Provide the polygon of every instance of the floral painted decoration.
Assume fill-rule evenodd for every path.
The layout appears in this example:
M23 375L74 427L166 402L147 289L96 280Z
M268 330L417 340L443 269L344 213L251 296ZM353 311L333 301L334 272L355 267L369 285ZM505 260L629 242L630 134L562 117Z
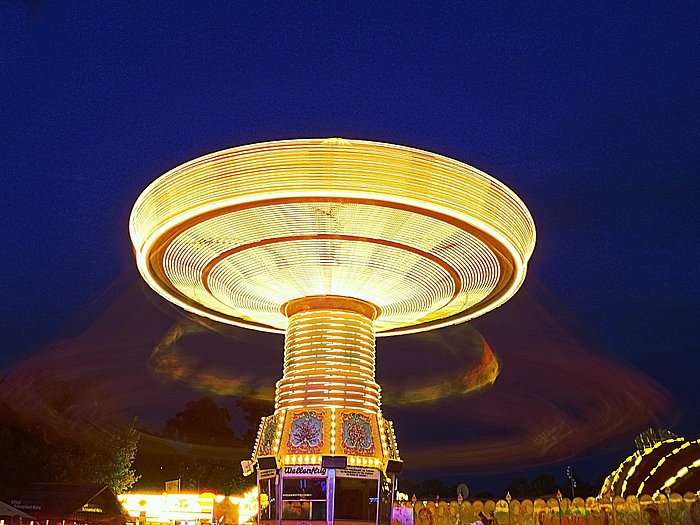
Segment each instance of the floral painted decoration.
M290 453L320 453L323 446L323 431L322 424L323 412L305 411L300 413L294 414L291 426L287 447Z
M369 417L363 414L357 413L343 414L342 433L342 443L345 454L366 456L374 454L374 445Z

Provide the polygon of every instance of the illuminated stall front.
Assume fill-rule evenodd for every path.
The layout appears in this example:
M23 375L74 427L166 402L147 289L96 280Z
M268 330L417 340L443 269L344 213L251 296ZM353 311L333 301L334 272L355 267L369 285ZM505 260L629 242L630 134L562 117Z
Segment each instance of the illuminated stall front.
M118 496L119 500L124 508L129 514L132 522L141 525L210 525L214 523L244 523L255 515L258 507L258 498L257 489L253 489L240 496L227 496L206 492L201 494L191 493L126 493Z
M375 379L375 338L434 329L470 320L503 304L521 287L535 242L534 224L526 207L512 191L488 175L466 164L429 152L384 143L338 139L302 139L248 145L210 154L176 167L152 183L137 200L129 222L139 270L147 283L166 299L195 314L241 327L285 334L283 377L277 382L274 414L263 418L248 469L257 471L261 522L389 523L394 477L402 466L392 424L381 412L381 390Z

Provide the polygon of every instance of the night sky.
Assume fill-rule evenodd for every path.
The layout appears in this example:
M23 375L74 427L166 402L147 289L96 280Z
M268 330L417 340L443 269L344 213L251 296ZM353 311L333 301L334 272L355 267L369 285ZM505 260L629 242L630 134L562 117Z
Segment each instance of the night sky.
M69 370L107 362L123 336L130 358L112 373L146 382L159 370L149 353L179 315L140 287L127 230L130 207L146 185L173 166L212 151L252 142L301 137L340 137L385 141L433 151L469 163L495 176L519 194L533 214L539 237L525 287L511 303L465 328L404 343L379 341L379 381L391 395L391 370L408 382L425 361L428 377L455 356L449 337L485 338L501 362L502 375L493 386L420 413L386 403L385 413L396 420L400 449L420 470L428 467L413 450L431 448L448 458L440 467L455 479L480 472L503 473L571 461L584 470L611 469L632 451L635 434L649 426L663 426L690 439L700 437L700 361L696 336L700 316L698 166L700 79L697 6L689 2L608 3L468 2L436 7L429 3L282 2L278 3L143 3L0 2L0 141L2 270L0 365L3 377L32 377L30 363L61 363ZM530 384L546 385L520 413L535 419L544 400L559 396L581 402L575 415L564 400L548 424L552 429L569 417L570 445L551 453L516 447L532 440L523 421L496 417L525 398L519 379L525 370ZM131 400L115 387L111 401L120 419L129 420L131 408L169 416L207 388L160 375L159 384L172 400ZM218 354L231 338L253 346L252 335L204 334L198 352ZM270 362L257 363L271 382L281 371L281 339L266 337ZM614 410L590 426L584 414L586 399L593 405L605 399ZM645 406L628 407L633 398Z

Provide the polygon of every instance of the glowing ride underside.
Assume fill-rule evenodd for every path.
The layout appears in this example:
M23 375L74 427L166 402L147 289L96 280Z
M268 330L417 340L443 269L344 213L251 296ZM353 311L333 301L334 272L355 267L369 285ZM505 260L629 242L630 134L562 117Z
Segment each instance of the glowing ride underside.
M453 159L425 151L383 143L337 139L302 139L247 145L207 155L174 168L149 185L136 202L130 218L130 231L140 274L157 293L190 312L242 327L286 334L283 378L277 383L275 413L262 421L252 460L274 456L277 465L320 465L322 456L346 456L348 463L386 469L388 462L399 459L391 423L382 418L379 387L375 381L375 337L410 333L465 322L497 307L512 297L523 282L535 241L534 223L526 207L512 191L485 173Z

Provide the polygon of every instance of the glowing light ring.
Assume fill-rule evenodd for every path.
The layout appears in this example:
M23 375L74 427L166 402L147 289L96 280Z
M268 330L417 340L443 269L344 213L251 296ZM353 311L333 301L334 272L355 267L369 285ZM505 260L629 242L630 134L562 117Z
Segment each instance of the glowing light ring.
M456 311L468 316L470 307L477 303L488 304L488 293L497 298L504 283L513 284L512 262L495 258L502 255L503 247L489 247L470 233L471 226L451 218L436 215L422 216L401 205L371 201L371 217L399 213L420 232L449 229L447 240L427 247L357 236L363 230L380 235L365 224L355 227L350 236L324 233L289 236L290 232L282 227L285 238L267 238L257 232L253 239L237 237L233 243L224 238L229 230L250 232L240 214L243 210L264 217L264 208L286 206L303 217L298 199L286 200L276 199L208 213L199 223L191 220L161 236L161 248L155 251L152 266L164 288L174 289L173 294L184 295L184 302L191 296L197 296L201 307L244 319L266 320L268 325L284 327L284 319L277 315L279 303L296 296L333 292L312 287L324 280L319 269L327 270L317 254L324 251L322 243L330 240L363 241L372 244L403 249L408 254L377 259L395 270L395 275L386 280L380 275L381 267L356 263L352 277L347 277L338 260L332 270L335 280L354 284L373 277L380 282L423 280L430 272L425 268L410 273L405 267L412 264L410 257L418 256L430 263L442 267L450 276L439 276L432 282L421 282L416 290L392 305L392 296L379 286L368 286L374 302L389 301L381 306L386 314L377 325L377 330L394 331L396 326L416 324L415 320L421 317L427 322L446 317ZM297 271L296 275L279 277L274 267L248 268L259 259L239 252L284 242L304 242L308 245L289 250L284 259L286 272ZM237 285L248 286L247 290L236 289L236 284L221 281L221 293L229 298L214 297L207 305L206 295L211 295L210 274L220 263L238 255L240 262L231 264L241 275ZM292 295L274 298L257 297L258 307L240 307L232 314L228 307L237 301L250 301L264 289L272 293L287 292ZM432 292L450 283L464 291L456 305L450 303L456 296L426 298L424 292ZM239 213L228 227L211 225L231 216L235 210ZM344 289L334 292L354 297L363 296L362 291ZM310 198L315 210L322 205L333 206L337 204ZM295 289L290 292L287 286L278 286L279 282L295 284ZM348 198L338 206L356 206ZM316 231L318 225L312 224L303 231ZM433 248L437 251L435 255L424 250ZM206 236L199 235L198 230L205 230ZM310 260L299 260L303 256L311 256ZM252 309L247 316L240 312ZM366 208L369 204L365 202L358 206ZM276 283L273 290L267 282ZM269 319L271 311L277 318ZM405 239L415 243L417 239ZM299 227L298 218L294 226ZM426 227L426 220L432 228Z
M274 143L238 148L210 155L176 168L153 183L139 198L132 214L130 226L140 271L148 283L163 296L186 309L219 321L274 332L283 332L285 319L276 313L279 304L250 287L265 288L267 261L259 263L258 280L247 289L232 289L232 275L222 277L217 296L209 279L219 264L242 248L243 240L217 237L216 220L226 214L248 210L254 215L275 212L283 224L298 222L299 213L286 214L273 204L334 207L332 212L360 204L366 206L361 219L369 222L376 213L366 214L368 206L418 218L416 224L425 226L426 217L449 224L453 232L460 231L474 239L460 261L447 261L444 256L404 243L406 250L446 269L450 278L420 282L427 273L425 267L413 272L413 290L403 291L409 295L395 299L395 306L378 304L386 315L376 323L378 335L393 335L440 327L468 320L500 305L513 295L524 279L525 267L534 245L534 225L524 205L509 190L485 174L453 160L417 150L376 143L353 142L348 145L326 144L319 140ZM328 239L362 238L362 224L350 224L349 228L328 229L296 237L307 241L311 252L332 251ZM301 270L283 275L290 291L287 300L310 292L296 283L315 277L310 270L316 261L299 257L285 261ZM291 150L308 152L305 181L298 180L300 167L294 164L276 165L278 153L288 154ZM247 243L252 247L273 243L273 234L258 221L251 221L259 238ZM383 237L363 236L369 244L397 247L401 244L391 238L394 232L386 231ZM422 183L419 192L411 175L443 182L451 176L449 188ZM316 293L336 293L380 302L375 298L341 291L311 290ZM323 271L338 271L331 256L321 260ZM355 265L361 274L363 261L345 258L345 267ZM251 306L230 309L231 296ZM466 296L456 297L455 289L471 286ZM249 275L257 269L251 265L240 280L250 283ZM426 158L432 158L434 173L426 170ZM253 195L248 176L259 182ZM362 173L363 166L377 170L373 173ZM199 275L191 268L204 266ZM271 164L265 164L261 158L269 156ZM189 239L177 245L181 235ZM329 163L323 171L321 158ZM201 183L209 188L203 196ZM472 191L466 195L459 184ZM433 248L444 250L448 243ZM498 281L484 284L484 278ZM464 245L464 238L453 244ZM452 290L436 289L448 285ZM326 191L317 189L325 183ZM300 185L293 188L292 179Z
M259 247L283 241L278 237L270 239L258 233L252 238L241 239L239 235L235 242L228 241L234 248L226 249L226 232L232 230L249 232L250 228L244 228L246 222L240 215L245 212L254 213L253 217L265 216L264 210L282 205L303 216L304 210L295 208L299 206L298 199L288 200L275 199L272 203L268 201L248 204L207 214L200 224L190 220L162 236L162 248L154 251L157 255L165 251L160 262L157 256L153 264L154 270L165 288L170 283L187 296L193 295L192 288L204 285L199 295L212 293L212 287L208 284L210 272L217 263L244 250ZM488 248L481 241L466 231L473 229L470 225L458 222L451 218L440 217L445 222L439 222L434 218L422 217L411 211L409 217L415 225L424 228L415 228L418 232L434 230L440 226L451 229L451 244L460 248L451 252L439 243L430 247L442 251L439 256L446 260L441 264L441 259L425 251L429 247L420 247L412 248L410 244L401 244L393 241L358 236L359 233L373 233L372 228L364 223L352 230L352 235L338 235L323 233L316 235L290 236L290 233L300 227L298 217L291 230L283 229L282 234L287 235L286 239L305 240L309 245L322 243L324 239L362 240L386 246L400 247L414 255L418 255L449 270L453 265L458 270L459 276L452 270L452 277L438 279L438 287L450 281L462 288L462 282L470 283L471 288L465 288L464 292L471 295L471 305L495 287L493 282L487 283L484 279L497 278L501 273L509 277L512 272L502 272L500 266L511 268L512 262L500 262L490 255L492 250L500 254L504 249L499 247ZM302 246L283 257L286 265L300 272L293 278L276 278L273 272L276 268L263 268L260 273L262 279L277 283L291 281L296 285L305 283L309 286L324 280L318 275L319 268L323 266L323 261L317 260L317 252L322 252L323 248L317 246L316 250L310 250ZM365 214L373 218L395 213L399 209L405 216L410 212L403 206L375 201L371 201L372 208L370 213L365 209ZM250 298L251 290L245 291L235 290L225 282L223 288L230 295L233 302L237 298ZM409 272L401 271L389 281L410 277L420 278L427 272ZM231 224L226 227L222 225L215 226L211 224L230 216L234 212L238 212ZM302 261L294 259L296 253L311 253L312 259L303 267ZM425 310L431 306L435 310L435 299L426 301L430 304L418 308L414 305L409 306L408 312ZM392 262L394 266L411 263L407 257L403 256ZM314 208L324 205L336 206L332 203L324 202L310 197L310 202L314 202ZM385 315L383 327L381 321L377 329L386 331L392 328ZM253 287L257 286L250 277L249 269L242 282ZM209 251L217 255L208 263L201 258ZM322 291L308 289L304 291L294 291L293 295L303 295ZM354 273L368 274L365 265L359 265ZM366 276L360 275L361 279L354 277L346 280L352 283L367 280ZM317 224L312 224L303 231L314 232L319 229ZM363 295L347 290L338 291L349 296ZM336 278L343 273L337 266L332 270ZM277 312L276 305L268 302L268 311ZM186 274L182 276L177 264L172 264L173 259L178 263L188 261L179 265ZM257 308L258 312L250 316L259 319L263 309ZM434 289L435 285L421 285L422 290ZM375 301L387 300L386 294L375 297ZM433 318L442 316L449 317L444 312L436 312ZM408 323L421 315L408 315ZM283 326L283 320L279 318L271 322ZM191 271L198 266L201 277ZM246 258L237 271L244 271ZM198 235L198 229L206 232L206 236ZM345 199L341 205L347 207L349 199ZM174 268L162 268L170 262ZM475 288L482 293L481 297L474 293ZM378 273L378 268L371 268L373 274ZM392 308L385 308L386 312L393 313ZM185 248L172 248L178 244ZM359 206L367 208L368 202ZM212 251L212 243L218 251ZM214 310L221 306L216 302ZM483 261L487 266L478 266ZM432 228L426 227L426 220ZM225 306L227 301L219 301ZM454 259L460 255L462 259ZM258 206L251 210L252 205ZM278 230L275 235L281 235ZM330 290L322 290L326 293ZM257 292L252 290L253 295Z
M479 170L449 158L412 148L366 141L349 141L344 144L333 144L327 140L304 139L248 145L207 155L184 164L167 173L148 187L136 203L131 223L132 238L140 244L177 213L236 197L240 202L259 198L261 193L300 193L310 195L315 191L325 195L353 188L365 188L365 194L396 196L453 209L486 223L510 240L524 259L528 259L534 245L534 229L530 215L520 200L502 184Z
M601 498L606 497L610 493L625 497L634 494L638 497L645 493L656 497L663 490L669 487L673 489L673 485L687 474L692 469L700 466L700 460L696 452L700 447L700 440L689 441L679 437L656 442L652 446L636 451L622 462L605 480L598 497ZM684 455L684 463L680 462L681 468L676 471L674 475L664 481L659 471L665 466L669 460L680 454ZM652 455L662 453L661 457L654 459ZM643 480L638 479L644 474ZM650 461L654 461L653 467Z
M424 281L424 288L435 291L438 296L432 299L424 296L424 302L429 303L421 309L428 310L428 306L434 307L441 299L447 303L454 301L458 296L463 287L463 278L458 271L452 268L449 264L427 252L421 252L414 248L390 241L377 239L356 238L342 235L319 235L315 236L296 236L279 239L268 239L254 246L241 246L222 253L214 259L208 262L202 273L202 285L210 294L214 295L209 277L218 264L236 254L240 254L240 258L245 258L247 254L242 252L258 247L269 245L278 245L282 243L297 243L302 240L317 244L321 241L363 242L401 250L425 260L423 264L423 271L417 276ZM390 322L399 323L403 320L400 316L406 316L406 311L422 310L418 308L404 308L396 314L396 302L381 305L386 314L378 323L378 329L386 329ZM223 303L230 303L236 296L236 287L232 285L222 288L221 293L234 297ZM277 306L280 302L267 301L268 309L276 315L278 310ZM277 325L281 328L286 324L286 319L278 315ZM372 290L373 298L379 303L378 290ZM314 264L312 260L304 269L312 272ZM271 277L274 283L275 273L265 272L265 277ZM424 266L431 263L437 268L432 271ZM424 277L433 275L432 282L426 281ZM373 271L380 273L382 268L375 266ZM392 297L390 293L383 293L383 298ZM334 270L338 271L340 265L336 263ZM412 297L417 298L419 294L414 291ZM451 285L447 288L442 287L451 281ZM257 308L257 314L263 309ZM357 293L352 296L364 295ZM296 251L292 247L289 251ZM354 273L361 273L357 269Z

